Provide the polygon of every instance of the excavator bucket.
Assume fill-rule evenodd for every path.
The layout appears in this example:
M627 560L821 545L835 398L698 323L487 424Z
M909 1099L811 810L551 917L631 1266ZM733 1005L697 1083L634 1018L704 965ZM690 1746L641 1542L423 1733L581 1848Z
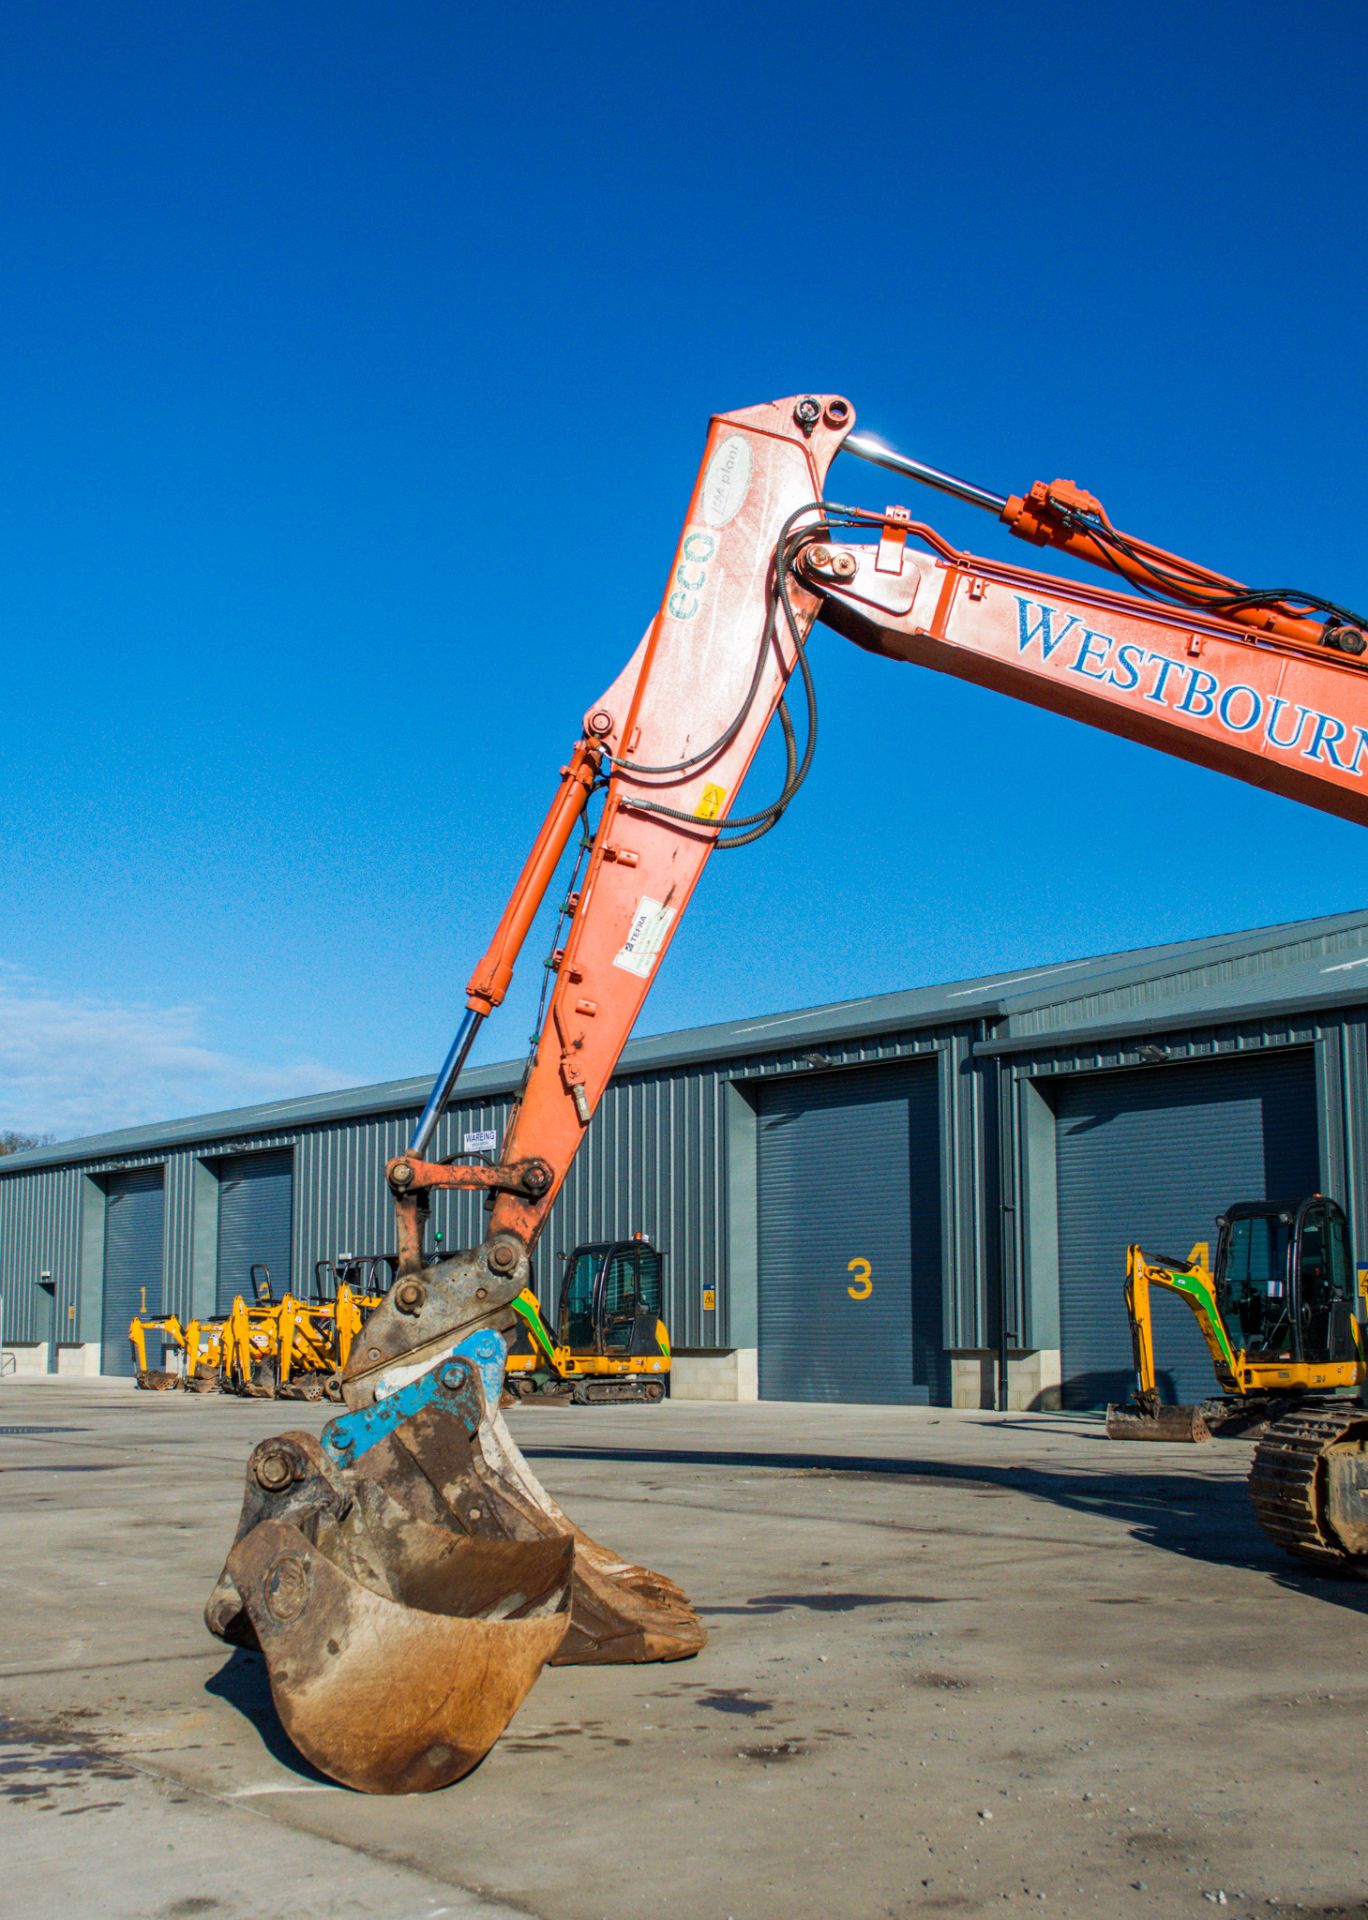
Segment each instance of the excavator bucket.
M227 1565L268 1665L274 1701L286 1733L305 1758L343 1784L376 1794L427 1791L460 1778L483 1759L564 1637L572 1547L563 1544L463 1543L435 1528L430 1542L415 1538L387 1569L391 1595L382 1594L293 1525L268 1520L254 1529L233 1551Z
M426 1410L393 1436L393 1455L377 1447L374 1468L415 1508L443 1525L462 1524L463 1513L514 1539L570 1540L575 1551L570 1623L565 1644L552 1661L556 1665L637 1663L687 1658L701 1650L707 1636L681 1589L669 1579L621 1558L575 1526L542 1487L513 1440L496 1402L474 1445L448 1424L444 1427ZM406 1466L399 1463L398 1452L409 1455Z
M671 1660L697 1653L707 1636L679 1587L616 1555L574 1527L541 1487L509 1435L499 1410L506 1347L498 1334L486 1329L470 1337L433 1370L359 1411L340 1415L319 1436L289 1432L261 1443L251 1456L239 1532L205 1612L208 1626L222 1639L261 1649L281 1723L301 1754L333 1778L368 1792L424 1792L460 1778L488 1752L545 1664Z
M1153 1411L1135 1403L1108 1405L1106 1420L1106 1434L1109 1439L1191 1443L1205 1442L1212 1438L1201 1408L1195 1405L1158 1405Z

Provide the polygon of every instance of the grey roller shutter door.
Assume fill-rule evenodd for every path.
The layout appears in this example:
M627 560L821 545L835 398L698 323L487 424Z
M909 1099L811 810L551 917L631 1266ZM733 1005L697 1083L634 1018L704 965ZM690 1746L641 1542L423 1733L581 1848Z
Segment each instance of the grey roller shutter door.
M290 1149L234 1157L215 1164L219 1180L217 1289L216 1301L219 1314L230 1312L235 1295L252 1298L250 1270L255 1263L268 1266L276 1300L290 1290L291 1272L293 1171Z
M162 1168L139 1169L111 1176L106 1185L104 1272L102 1311L102 1373L124 1376L133 1376L136 1370L127 1328L132 1318L141 1312L160 1316L164 1294L164 1201ZM155 1338L149 1342L148 1366L160 1366L161 1346Z
M948 1400L948 1366L942 1343L939 1136L936 1063L932 1062L789 1079L761 1087L758 1106L759 1270L759 1386L761 1398L922 1404Z
M1309 1049L1194 1064L1078 1077L1059 1086L1055 1098L1063 1405L1084 1411L1130 1397L1135 1379L1123 1300L1125 1248L1134 1239L1152 1256L1185 1257L1195 1241L1208 1240L1215 1258L1216 1216L1239 1199L1302 1199L1319 1185L1314 1058ZM1171 1295L1153 1294L1156 1364L1161 1398L1193 1403L1217 1391L1211 1360L1189 1309Z

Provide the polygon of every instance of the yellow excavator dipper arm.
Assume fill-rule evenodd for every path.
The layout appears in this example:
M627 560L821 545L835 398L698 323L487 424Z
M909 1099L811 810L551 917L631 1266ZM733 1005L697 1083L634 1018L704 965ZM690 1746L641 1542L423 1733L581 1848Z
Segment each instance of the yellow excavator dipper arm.
M1150 1287L1159 1285L1183 1300L1191 1310L1210 1353L1222 1387L1235 1388L1237 1359L1232 1349L1218 1306L1208 1242L1195 1244L1185 1262L1160 1264L1150 1261L1137 1243L1128 1247L1124 1295L1138 1385L1134 1407L1109 1407L1107 1428L1111 1437L1174 1437L1157 1431L1159 1426L1182 1428L1177 1438L1208 1438L1199 1408L1164 1406L1158 1394Z

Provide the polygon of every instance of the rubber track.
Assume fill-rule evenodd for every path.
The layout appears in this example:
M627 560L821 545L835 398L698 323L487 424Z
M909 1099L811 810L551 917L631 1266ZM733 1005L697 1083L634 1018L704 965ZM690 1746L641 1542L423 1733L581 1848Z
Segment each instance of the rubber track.
M1321 1460L1327 1449L1365 1419L1362 1407L1309 1408L1286 1415L1271 1426L1256 1447L1247 1483L1256 1518L1267 1533L1285 1550L1327 1569L1347 1571L1355 1565L1323 1519Z
M648 1401L644 1387L638 1383L638 1376L618 1376L613 1379L601 1382L593 1379L583 1380L576 1383L575 1396L581 1405L630 1404L640 1404ZM624 1380L633 1384L624 1385Z

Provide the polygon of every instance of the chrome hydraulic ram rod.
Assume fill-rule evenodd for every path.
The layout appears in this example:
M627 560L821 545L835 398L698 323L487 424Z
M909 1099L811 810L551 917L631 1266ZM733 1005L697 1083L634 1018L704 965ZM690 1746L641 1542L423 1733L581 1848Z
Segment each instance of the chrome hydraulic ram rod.
M868 434L853 432L846 437L841 450L891 471L904 475L968 503L1000 515L1007 504L1007 497L998 495L926 464L890 450Z
M463 1017L452 1044L409 1142L407 1152L418 1158L423 1158L464 1065L483 1016L473 1009L468 1009Z

